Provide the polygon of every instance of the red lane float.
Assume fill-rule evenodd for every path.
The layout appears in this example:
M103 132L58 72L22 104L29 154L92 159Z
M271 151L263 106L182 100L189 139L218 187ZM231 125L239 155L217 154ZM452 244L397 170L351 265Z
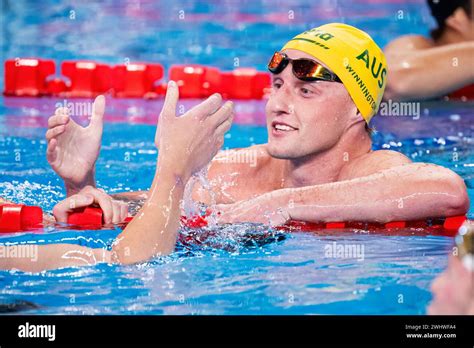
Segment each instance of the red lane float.
M384 223L362 222L335 222L317 223L298 221L291 221L283 226L276 227L279 229L293 231L306 231L342 229L351 229L371 231L397 229L414 228L428 229L433 232L435 231L448 236L455 236L458 230L467 219L466 216L451 216L453 217L440 218L436 218L419 221L399 221Z
M68 81L56 76L56 69L54 60L44 60L33 58L8 60L5 63L5 95L24 96L43 96L48 95L72 98L76 97L91 98L110 91L115 98L154 98L166 94L166 83L157 83L163 78L164 70L162 65L154 63L131 63L113 66L88 60L72 61L66 61L61 63L61 73ZM221 93L224 98L235 99L262 99L270 86L271 78L269 72L261 72L251 68L241 68L231 71L220 71L217 67L190 64L192 65L173 65L169 71L169 79L177 82L180 90L180 98L205 98L215 93Z
M113 67L113 81L114 97L137 98L143 97L152 98L159 96L154 89L154 83L162 79L164 71L163 66L159 64L139 63L130 63Z
M20 204L4 204L0 206L0 232L16 232L32 228L36 228L41 227L43 219L43 213L41 208L36 206L28 206Z
M235 99L262 99L271 84L271 78L270 74L263 72L259 72L255 69L247 68L240 68L233 71L221 73L221 92L224 98Z
M35 97L49 94L46 78L55 73L55 62L52 60L46 60L34 58L18 58L5 61L5 87L4 94L10 96L31 96Z
M87 98L94 97L100 94L108 92L112 88L111 79L111 68L107 65L98 63L91 61L66 61L61 64L61 73L70 79L70 84L68 87L67 91L64 91L65 96L72 97L82 97Z
M169 79L175 81L179 88L181 98L204 98L208 97L214 93L218 92L221 82L221 72L216 68L199 65L174 65L170 67L169 75Z
M474 100L474 84L471 84L449 94L448 97L450 99L461 99Z
M280 230L289 231L309 231L342 229L379 230L411 228L428 228L431 230L440 232L445 235L454 236L462 224L467 220L465 216L454 216L450 217L429 219L424 221L396 221L383 224L363 222L328 222L316 223L297 221L292 221L282 226L276 227ZM28 229L42 227L43 213L41 208L36 206L28 206L20 204L4 204L0 206L0 232L16 232ZM86 207L69 214L67 222L72 225L82 228L89 228L94 229L101 228L103 224L103 213L100 208L92 207ZM208 225L207 218L209 212L203 216L199 215L189 218L182 216L180 221L186 226L192 228L201 228ZM134 218L128 217L123 224L130 222Z
M297 221L292 221L282 226L276 227L281 230L292 231L309 231L322 230L345 229L374 230L399 229L408 228L429 228L435 230L443 230L444 235L454 236L461 225L467 220L466 216L452 216L452 217L428 219L423 221L397 221L385 223L351 222L326 222L316 223ZM77 226L94 226L100 228L103 222L102 217L102 211L100 208L89 207L79 210L69 215L68 222ZM186 226L192 228L201 228L208 225L206 217L209 216L209 212L204 216L199 215L189 218L182 216L180 221ZM131 221L132 217L126 218L125 224Z

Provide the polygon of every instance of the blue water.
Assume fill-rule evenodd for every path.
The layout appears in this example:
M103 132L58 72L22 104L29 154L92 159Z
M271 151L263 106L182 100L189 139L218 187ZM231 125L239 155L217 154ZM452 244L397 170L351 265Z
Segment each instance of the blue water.
M54 314L412 314L424 314L431 298L430 283L446 267L451 238L407 231L408 235L392 236L356 231L331 236L311 233L284 234L259 225L240 224L213 230L215 236L205 239L209 231L181 231L185 235L193 232L203 243L180 243L173 255L139 266L99 266L56 270L33 275L20 272L0 271L0 304L26 300L37 305L27 313ZM56 2L3 2L2 21L4 25L1 45L5 58L39 56L61 60L86 58L118 64L125 60L158 61L167 67L171 64L187 62L215 65L223 69L232 69L236 56L242 66L264 67L269 55L283 44L285 39L309 27L336 20L360 26L369 32L382 46L397 35L408 33L426 34L432 22L421 1L393 1L388 4L371 4L367 1L231 1L207 3L193 0L166 2ZM44 136L47 118L63 100L52 98L0 98L0 196L15 201L42 206L47 212L65 196L62 184L46 162ZM374 136L374 148L389 148L403 153L415 161L431 162L451 168L465 179L472 202L474 171L472 102L438 102L421 103L421 117L375 117L374 125L378 131ZM111 193L147 189L153 177L156 153L153 141L157 116L163 101L123 100L108 98L102 152L97 164L98 185ZM226 137L224 147L242 147L266 142L264 101L236 102L236 122ZM1 236L0 243L87 243L95 248L107 244L120 230L72 231L58 226L33 234ZM334 244L363 247L363 257L341 258L328 256L327 252ZM200 101L182 101L186 109ZM76 116L77 122L86 122L86 117ZM294 11L294 19L288 19L288 11ZM185 19L179 20L179 11L184 11ZM69 19L72 10L76 19Z

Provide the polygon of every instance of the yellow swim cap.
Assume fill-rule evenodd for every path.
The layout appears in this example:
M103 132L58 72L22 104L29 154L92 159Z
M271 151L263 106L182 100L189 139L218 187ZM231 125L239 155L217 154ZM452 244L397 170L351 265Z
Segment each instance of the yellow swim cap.
M342 81L365 120L367 124L377 111L385 89L387 69L386 59L382 51L368 34L352 26L340 23L330 23L301 33L288 42L282 49L295 49L310 54L323 63L337 75Z

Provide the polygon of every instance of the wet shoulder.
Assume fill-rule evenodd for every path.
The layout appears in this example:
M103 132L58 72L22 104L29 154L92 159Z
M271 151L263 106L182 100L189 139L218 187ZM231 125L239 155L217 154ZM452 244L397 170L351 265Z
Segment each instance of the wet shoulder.
M411 163L410 159L401 153L389 150L378 150L376 151L372 151L359 157L353 161L349 161L347 165L342 169L338 179L339 181L352 179L367 176L386 169L406 164Z
M269 165L271 161L265 146L264 144L262 145L256 145L245 148L223 150L216 155L212 161L210 170L210 174L222 174L237 171L242 174L250 175L258 173L265 167Z

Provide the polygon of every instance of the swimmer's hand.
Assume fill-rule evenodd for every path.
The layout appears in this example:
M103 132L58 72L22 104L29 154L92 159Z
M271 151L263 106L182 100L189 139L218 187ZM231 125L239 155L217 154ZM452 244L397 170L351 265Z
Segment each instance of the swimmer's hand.
M159 150L158 168L165 168L180 177L186 179L209 163L223 145L224 135L231 126L233 118L233 103L229 101L222 105L222 97L218 94L213 95L181 116L176 117L176 108L179 97L178 87L174 81L170 81L163 108L161 112L155 138L155 143Z
M55 114L48 119L48 130L46 133L46 138L48 142L47 153L47 160L53 169L65 182L68 197L69 196L78 192L84 187L88 185L95 186L94 172L95 163L99 155L103 128L103 118L105 107L105 100L104 96L100 95L94 101L90 123L86 128L79 125L71 119L67 108L60 108L56 109Z
M116 224L123 222L128 214L127 204L113 199L112 197L106 194L103 190L95 188L91 186L86 186L77 193L58 203L53 209L53 214L57 222L67 223L68 214L74 211L74 209L86 207L94 204L99 206L102 210L105 224L111 223Z

